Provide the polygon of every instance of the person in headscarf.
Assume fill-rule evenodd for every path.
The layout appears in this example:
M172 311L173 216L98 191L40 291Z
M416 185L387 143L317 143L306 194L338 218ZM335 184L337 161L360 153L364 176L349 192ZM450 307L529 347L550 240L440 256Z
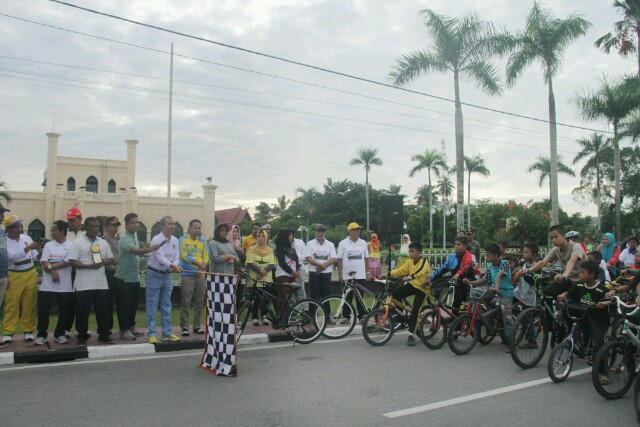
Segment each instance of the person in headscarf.
M372 233L370 243L369 241L367 245L369 253L369 272L371 276L375 279L379 279L382 273L380 254L380 247L381 243L376 233Z
M237 275L246 261L246 254L242 247L240 239L241 232L239 226L234 224L230 224L230 231L227 235L227 239L232 245L235 251L238 258L238 262L234 266L237 271L238 269Z
M620 248L616 245L616 241L615 236L611 233L604 233L602 237L601 244L598 249L599 252L601 252L603 261L605 261L606 265L613 277L617 277L618 273L617 269L617 265L619 261L620 252Z
M219 224L215 229L213 239L209 242L210 254L210 265L211 272L215 273L233 275L234 273L234 264L239 261L232 243L227 238L229 231L229 226L226 224Z
M273 250L267 244L269 236L268 230L258 230L256 237L256 243L248 249L247 254L246 262L249 272L249 277L256 280L256 287L264 287L266 283L271 276L271 273L275 268L276 263ZM255 300L252 308L253 326L259 326L258 317L259 300ZM264 307L260 307L262 316L262 325L269 325L269 321L267 320ZM253 281L249 281L247 285L250 287L253 286Z
M402 267L404 263L408 261L409 257L409 246L411 242L410 237L407 233L402 236L402 240L398 256L398 268Z
M275 240L276 247L275 252L276 261L277 261L275 274L277 283L281 285L286 285L295 282L300 274L300 262L295 248L293 244L294 240L294 235L293 230L289 228L280 230ZM277 295L280 300L287 301L290 289L286 286L277 286ZM285 322L286 310L285 303L277 302L277 312L282 322Z

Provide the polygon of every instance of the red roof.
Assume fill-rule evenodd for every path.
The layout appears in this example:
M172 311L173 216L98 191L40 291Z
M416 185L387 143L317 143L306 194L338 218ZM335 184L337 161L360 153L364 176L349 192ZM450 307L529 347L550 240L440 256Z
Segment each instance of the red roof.
M245 221L252 221L251 217L247 209L244 209L240 207L233 208L225 209L215 211L216 223L219 224L239 224Z

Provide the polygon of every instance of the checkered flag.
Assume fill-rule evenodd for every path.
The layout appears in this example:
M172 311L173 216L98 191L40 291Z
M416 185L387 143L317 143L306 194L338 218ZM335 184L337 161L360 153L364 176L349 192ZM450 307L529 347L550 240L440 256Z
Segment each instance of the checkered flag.
M236 376L236 317L234 284L237 276L216 274L207 276L207 283L205 349L200 367L207 370L216 375L225 376Z

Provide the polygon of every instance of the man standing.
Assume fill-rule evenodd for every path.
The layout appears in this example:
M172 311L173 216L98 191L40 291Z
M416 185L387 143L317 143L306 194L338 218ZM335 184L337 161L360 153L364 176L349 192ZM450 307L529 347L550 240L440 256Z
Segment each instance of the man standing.
M98 329L98 341L107 344L115 343L110 336L110 331L108 321L108 312L110 294L104 267L113 263L113 255L107 242L98 236L99 226L98 218L93 217L87 217L84 222L85 234L77 238L69 252L68 263L76 269L76 275L74 282L76 305L76 326L78 334L78 345L85 345L89 337L88 330L88 322L92 306L94 308Z
M353 277L359 284L364 285L366 280L371 280L369 273L369 257L367 243L360 238L363 227L354 222L347 226L349 236L340 242L338 246L337 257L337 262L340 282ZM356 297L356 303L359 320L365 315L365 308ZM352 293L349 299L353 301Z
M257 240L256 241L257 234L260 229L261 225L259 223L255 222L252 225L252 229L251 234L250 234L243 239L242 244L242 248L245 253L247 253L248 249L255 244Z
M0 308L4 300L7 284L8 266L7 243L6 236L4 230L0 228ZM4 213L10 211L0 204L0 223L4 223ZM0 343L0 348L5 346L4 342Z
M466 233L466 236L468 244L468 249L471 254L475 256L476 265L480 265L480 243L475 238L475 234L473 229L469 228Z
M118 231L121 224L116 216L111 216L106 219L104 223L104 230L105 234L103 238L108 244L113 255L113 264L105 266L106 275L110 293L109 300L109 310L108 321L110 332L113 328L113 301L116 297L116 284L117 280L115 275L119 261L119 254Z
M25 341L34 341L33 333L36 328L37 275L34 265L38 255L37 250L43 246L39 243L34 243L30 237L21 233L22 221L15 215L10 215L3 220L7 239L8 277L5 308L3 324L4 334L3 343L12 343L12 338L16 331L21 311L21 328L24 334Z
M82 213L78 208L74 207L67 210L66 217L68 225L67 239L72 243L85 234L85 233L82 229ZM70 336L70 332L74 324L76 309L76 298L73 298L70 303L70 315L65 326L65 334L68 339ZM72 267L71 271L72 277L72 284L75 280L76 269Z
M119 241L119 251L120 257L118 267L114 277L117 279L116 286L116 301L117 313L121 339L134 340L139 336L145 335L135 330L136 320L136 314L139 303L140 285L140 255L148 254L158 249L160 244L153 245L147 248L140 248L137 234L139 227L139 222L137 214L133 213L129 213L124 217L125 225L125 231Z
M38 292L38 333L35 345L43 345L47 341L50 310L54 299L58 308L58 320L54 332L55 341L60 344L68 343L64 327L68 322L70 301L75 298L71 276L71 268L67 262L68 255L73 244L66 239L68 225L66 221L59 220L54 222L51 228L51 236L53 240L46 243L43 249L40 262L43 268L42 283Z
M194 334L204 334L204 330L200 328L200 324L206 290L205 277L203 273L207 270L207 266L209 261L209 257L206 245L200 237L202 224L200 220L196 219L192 219L189 224L187 236L182 236L179 240L179 245L180 261L179 265L182 270L181 277L181 315L180 319L182 336L189 336L188 325L189 327L189 312L192 302L194 307L193 316L193 329Z
M306 246L303 240L295 238L295 233L294 236L294 242L293 244L297 254L299 260L300 266L299 274L295 282L301 286L297 291L293 292L293 297L294 301L298 301L306 298L305 283L305 267L302 261L306 259Z
M177 342L181 339L171 332L171 295L173 287L171 273L183 271L178 264L180 259L179 252L179 244L177 239L173 234L176 226L171 216L165 216L160 221L162 231L151 240L151 245L161 245L158 250L152 252L148 264L148 270L146 278L146 314L148 326L149 343L157 344L156 317L158 306L160 307L162 336L161 341Z
M330 241L326 240L326 227L322 224L316 224L315 239L309 241L306 246L306 257L309 267L309 279L310 297L319 301L330 295L330 289L331 277L337 257L335 246ZM325 307L326 312L330 312L330 307ZM330 317L328 323L334 322Z

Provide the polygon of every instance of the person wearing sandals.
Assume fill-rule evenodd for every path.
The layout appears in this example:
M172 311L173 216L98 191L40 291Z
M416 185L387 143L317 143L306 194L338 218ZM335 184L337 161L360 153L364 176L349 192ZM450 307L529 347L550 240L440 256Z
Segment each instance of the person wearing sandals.
M277 261L275 274L277 283L283 285L295 283L300 275L300 262L295 248L293 244L294 240L294 235L293 230L289 228L280 230L275 240L276 247L275 252L276 261ZM280 300L287 301L289 294L289 288L286 286L278 286L277 291L277 295ZM277 313L283 323L285 322L286 310L285 303L277 302Z
M250 247L247 252L246 265L249 271L249 277L257 281L256 287L264 287L270 277L272 272L275 268L276 263L273 249L267 244L269 236L268 230L258 230L256 237L256 243ZM253 325L258 327L258 312L260 301L255 299L252 308ZM260 307L262 316L262 324L266 326L270 324L266 317L264 308Z

